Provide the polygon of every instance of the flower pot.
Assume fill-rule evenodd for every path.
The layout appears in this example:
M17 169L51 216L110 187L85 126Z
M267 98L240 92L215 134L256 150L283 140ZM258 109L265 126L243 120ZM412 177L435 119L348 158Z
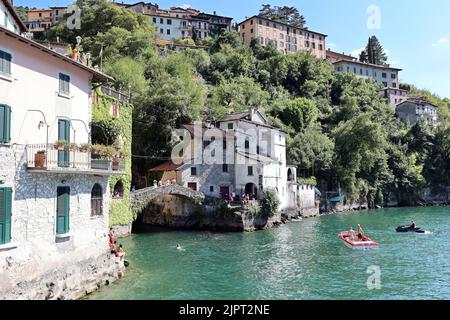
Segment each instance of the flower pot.
M44 168L45 166L45 159L46 161L45 153L36 153L35 156L35 167L38 168Z
M112 165L112 170L115 171L119 171L120 169L120 161L116 160L113 160Z

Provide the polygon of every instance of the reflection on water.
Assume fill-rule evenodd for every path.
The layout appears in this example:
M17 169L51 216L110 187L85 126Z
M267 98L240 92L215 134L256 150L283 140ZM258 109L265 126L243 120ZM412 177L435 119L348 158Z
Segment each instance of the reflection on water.
M224 233L175 231L134 235L122 241L126 249L130 265L124 278L92 295L88 299L450 299L450 255L449 250L450 208L446 207L414 208L390 209L319 217L288 224L272 230L250 233ZM356 227L360 222L369 237L381 244L378 250L354 250L345 246L337 237L338 232ZM369 275L366 270L371 266L379 266L381 271L381 290L368 290L366 285ZM394 228L413 220L423 229L432 231L433 234L397 233ZM179 242L185 251L175 250Z

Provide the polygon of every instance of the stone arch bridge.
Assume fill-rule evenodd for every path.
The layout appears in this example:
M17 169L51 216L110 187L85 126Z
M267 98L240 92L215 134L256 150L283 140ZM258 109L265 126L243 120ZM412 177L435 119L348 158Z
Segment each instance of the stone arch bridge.
M131 193L131 198L132 210L136 215L142 212L142 210L146 207L156 198L160 196L171 195L175 195L190 199L193 203L198 204L202 204L205 199L205 195L199 191L195 191L189 188L173 184L174 185L168 185L156 187L150 187L142 189L136 191Z

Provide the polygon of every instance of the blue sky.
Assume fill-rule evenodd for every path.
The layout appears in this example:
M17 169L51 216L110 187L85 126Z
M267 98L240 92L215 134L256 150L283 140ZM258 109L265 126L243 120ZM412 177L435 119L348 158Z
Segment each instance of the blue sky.
M446 0L418 1L394 0L283 0L154 0L162 8L173 6L189 5L197 9L207 12L217 11L218 14L234 17L236 21L242 21L245 17L255 15L263 3L269 3L273 5L287 5L297 7L306 19L309 29L327 34L328 45L334 50L339 52L352 53L365 46L369 36L376 35L387 50L391 65L403 69L400 75L400 80L434 92L443 97L450 97L450 20L448 16L450 9L450 1ZM57 5L68 5L71 0L15 0L14 4L42 8ZM379 28L368 27L368 21L379 21ZM374 12L379 12L379 20L371 19L377 16ZM122 0L126 3L134 3L139 1Z

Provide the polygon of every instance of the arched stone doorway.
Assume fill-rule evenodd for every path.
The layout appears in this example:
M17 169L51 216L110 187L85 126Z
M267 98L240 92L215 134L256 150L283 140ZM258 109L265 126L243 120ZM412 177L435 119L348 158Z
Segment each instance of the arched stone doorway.
M124 188L123 184L121 180L118 180L114 187L112 198L115 199L122 199L124 195Z
M245 187L245 194L250 196L251 199L252 195L254 199L258 199L258 190L257 186L253 183L247 183Z

